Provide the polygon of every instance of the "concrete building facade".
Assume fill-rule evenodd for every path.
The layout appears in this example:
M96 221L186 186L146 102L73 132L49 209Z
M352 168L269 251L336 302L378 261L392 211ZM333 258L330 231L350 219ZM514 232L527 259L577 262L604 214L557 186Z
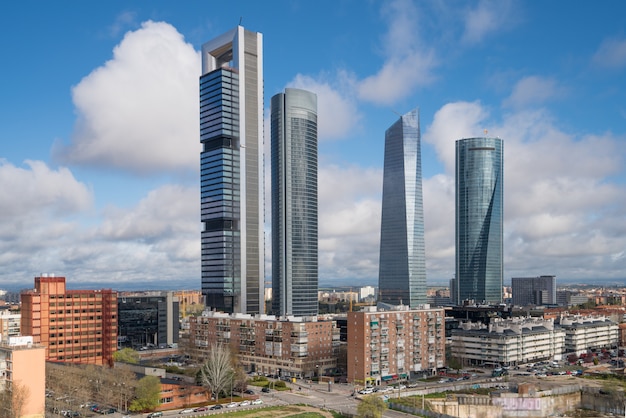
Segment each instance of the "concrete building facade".
M21 313L8 310L0 310L0 340L3 338L7 338L11 336L20 336L21 317Z
M277 317L265 315L256 316L240 314L231 315L212 311L205 311L202 316L189 318L191 351L194 358L201 360L208 349L214 344L226 345L236 352L238 359L246 371L292 377L311 377L332 372L336 368L338 351L340 343L340 331L335 321L326 321L303 317Z
M31 336L35 344L40 344L46 347L46 360L72 363L106 365L113 365L113 354L117 348L117 292L108 289L96 290L66 290L66 278L46 274L35 278L35 289L21 292L22 307L21 334Z
M381 311L374 307L357 312L349 312L347 322L348 331L347 346L348 381L358 385L378 385L382 383L408 379L415 375L432 374L445 365L445 309L410 309Z
M558 321L560 326L565 331L565 344L564 349L566 353L574 353L578 355L585 353L590 349L611 348L617 347L619 343L619 328L616 323L603 316L592 316L569 315L561 317Z
M510 318L512 319L495 319L487 326L481 323L463 322L459 328L451 331L451 356L459 360L462 365L491 366L510 366L544 360L558 360L562 358L565 344L565 331L554 325L553 319Z
M7 415L11 406L5 403L0 405L0 416L16 416L30 418L43 418L45 414L45 348L40 345L34 344L32 336L4 337L0 343L0 392L6 390L10 392L13 402L13 414ZM16 411L17 405L21 403L21 411ZM18 401L21 396L23 401Z

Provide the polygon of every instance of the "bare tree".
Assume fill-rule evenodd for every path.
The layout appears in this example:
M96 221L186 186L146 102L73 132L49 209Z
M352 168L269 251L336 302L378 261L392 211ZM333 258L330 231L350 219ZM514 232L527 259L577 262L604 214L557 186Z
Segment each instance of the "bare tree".
M228 387L233 384L234 373L232 364L231 354L227 347L219 344L213 344L208 352L208 356L202 365L199 371L199 380L202 385L210 390L211 394L215 396L217 401L219 393Z
M27 386L23 385L18 381L6 385L4 389L0 394L0 418L20 418L23 414L23 410L30 396L30 390Z

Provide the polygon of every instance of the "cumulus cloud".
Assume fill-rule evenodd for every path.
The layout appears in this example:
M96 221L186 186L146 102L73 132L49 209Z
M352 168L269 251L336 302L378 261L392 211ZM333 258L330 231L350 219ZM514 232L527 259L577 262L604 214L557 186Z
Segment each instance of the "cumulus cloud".
M593 57L593 61L597 66L606 68L619 69L626 67L626 39L610 38L603 41L596 52Z
M350 95L341 85L336 88L327 81L315 79L309 76L298 74L288 85L288 87L298 88L310 91L317 95L318 103L318 136L320 141L331 139L343 138L357 125L361 117L355 102ZM339 74L337 80L345 79L345 75Z
M467 11L464 20L464 32L462 36L462 41L468 44L474 44L479 43L492 33L505 28L510 28L513 22L514 9L511 1L480 0L475 8Z
M198 79L200 68L200 56L175 28L166 23L147 21L137 31L127 33L122 41L114 50L113 58L105 64L93 71L72 89L72 95L77 115L77 119L70 145L56 143L53 149L54 157L65 163L95 166L105 168L114 168L136 173L197 170L199 153L198 94Z
M417 9L413 3L405 0L397 0L386 4L387 8L383 9L385 17L389 20L389 30L383 40L381 49L386 56L385 61L378 73L367 77L358 82L357 88L359 97L363 100L381 104L390 104L411 94L417 87L431 83L435 78L432 72L437 63L434 50L423 45L419 36L420 17Z
M504 100L504 106L513 107L522 107L535 104L540 104L555 98L562 97L565 93L565 89L561 87L555 79L547 77L533 76L529 76L523 78L516 83L510 96Z

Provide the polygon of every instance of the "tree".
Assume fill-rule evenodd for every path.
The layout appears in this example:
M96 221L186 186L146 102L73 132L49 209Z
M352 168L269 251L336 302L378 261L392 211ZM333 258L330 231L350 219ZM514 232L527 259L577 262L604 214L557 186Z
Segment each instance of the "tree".
M220 393L226 388L233 384L234 372L232 365L231 354L227 347L219 344L213 344L208 352L208 356L198 372L198 379L200 384L210 390L211 394L215 396L217 401Z
M115 362L121 362L133 364L139 364L139 355L136 351L131 348L124 348L121 350L117 351L113 354L113 358Z
M0 394L0 418L20 418L23 414L23 410L30 396L30 391L28 387L18 382L13 382L9 385L6 385L4 389Z
M364 397L357 407L357 418L381 418L384 411L387 407L384 401L378 396L373 395L369 395Z
M135 399L132 400L130 407L130 411L137 412L150 410L154 410L159 405L160 401L161 386L159 377L153 376L145 376L137 382L137 385L135 391Z

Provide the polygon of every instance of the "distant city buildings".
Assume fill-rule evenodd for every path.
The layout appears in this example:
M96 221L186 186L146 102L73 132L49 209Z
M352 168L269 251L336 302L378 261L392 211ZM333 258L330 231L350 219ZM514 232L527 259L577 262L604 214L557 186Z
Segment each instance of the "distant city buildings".
M207 307L230 313L264 313L264 173L263 140L263 65L262 35L239 26L202 45L202 74L200 78L200 141L202 145L201 158L201 270L202 290Z
M21 405L21 411L13 410L11 415L7 412L12 405L0 404L0 416L42 418L46 415L45 406L46 371L45 360L45 349L42 345L34 344L32 336L8 337L3 336L0 342L0 392L7 390L10 394L15 406Z
M35 286L33 290L26 290L21 293L22 308L21 325L21 335L32 336L34 344L40 344L46 348L45 359L49 361L113 366L113 355L117 347L117 292L108 289L96 290L66 290L65 277L44 274L40 277L35 277Z
M0 310L0 340L5 339L9 337L22 335L20 333L21 313L8 310Z
M236 314L232 315L211 311L204 311L202 316L190 317L190 344L192 357L200 362L213 344L221 344L231 347L237 354L237 358L246 371L291 377L308 378L325 374L336 369L340 340L340 331L335 321L317 320L317 317L308 318L298 317L277 317L265 315L256 316Z
M348 382L360 385L374 386L382 383L408 379L417 375L435 375L437 369L445 366L445 309L408 309L379 311L374 306L358 312L349 312L347 322L348 331L347 346Z
M380 249L379 268L379 301L394 305L404 304L413 308L426 303L426 279L421 159L419 113L416 109L400 117L385 133L385 142Z
M589 315L590 316L574 315L566 315L558 319L559 326L565 331L565 352L569 353L584 354L590 349L611 348L617 348L619 341L619 328L616 323L603 316Z
M503 141L498 138L468 138L456 140L456 280L455 287L458 294L454 299L458 305L467 299L482 303L502 303L503 269Z
M556 293L556 277L553 275L543 275L536 277L528 277L512 278L512 302L514 306L545 305L557 305Z
M281 316L315 316L318 312L318 176L317 109L317 95L304 90L287 88L284 93L277 94L271 98L271 144L272 216L272 280L273 298L272 313Z
M145 347L154 347L172 346L179 342L179 302L172 292L150 292L150 294L124 292L118 296L118 344L120 348L127 347L138 349Z

